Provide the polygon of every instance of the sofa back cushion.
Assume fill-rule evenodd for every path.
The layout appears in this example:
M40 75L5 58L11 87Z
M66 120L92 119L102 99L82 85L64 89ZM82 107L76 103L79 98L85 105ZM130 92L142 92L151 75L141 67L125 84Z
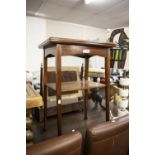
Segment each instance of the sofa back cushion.
M128 116L126 116L124 117L119 119L114 122L108 122L98 125L87 130L86 135L86 154L89 155L127 155L129 150L129 120Z
M69 82L78 81L79 79L79 67L62 67L62 71L61 78L62 82ZM47 76L48 80L48 83L55 83L56 81L56 72L54 67L48 67L48 78ZM56 95L56 91L50 88L48 88L48 96L54 96ZM68 92L66 93L68 94L76 93L79 91L70 91L72 92ZM63 94L67 94L65 93L63 93Z
M73 132L75 133L71 133L60 136L49 140L47 140L41 143L37 144L35 144L27 148L27 155L80 155L81 150L82 136L80 132Z
M75 71L62 71L62 73L61 78L62 82L66 82L77 81L77 72ZM56 72L54 71L49 71L48 74L48 82L51 83L55 83L56 81Z

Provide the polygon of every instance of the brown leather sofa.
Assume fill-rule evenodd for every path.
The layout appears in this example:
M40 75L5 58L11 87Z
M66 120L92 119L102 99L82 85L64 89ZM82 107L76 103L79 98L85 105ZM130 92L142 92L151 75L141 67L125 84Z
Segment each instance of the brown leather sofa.
M80 132L74 132L72 133L67 134L48 140L47 140L41 143L37 144L35 144L27 148L27 155L80 155L81 150L82 136Z
M86 135L86 136L85 155L125 155L129 154L129 118L130 117L126 116L119 119L114 122L108 122L100 124L87 130Z

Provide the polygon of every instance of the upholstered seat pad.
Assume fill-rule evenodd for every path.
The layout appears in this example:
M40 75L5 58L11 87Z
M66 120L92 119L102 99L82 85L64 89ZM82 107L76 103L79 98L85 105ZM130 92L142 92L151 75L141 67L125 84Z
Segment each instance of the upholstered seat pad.
M62 105L65 105L73 103L77 103L78 102L78 98L81 97L82 97L82 91L78 91L77 93L68 94L62 95ZM55 107L56 105L56 96L49 96L48 99L47 107Z
M72 133L67 133L61 136L56 137L52 139L47 140L37 144L35 144L27 148L26 154L29 155L80 155L82 139L82 136L80 132L77 131Z

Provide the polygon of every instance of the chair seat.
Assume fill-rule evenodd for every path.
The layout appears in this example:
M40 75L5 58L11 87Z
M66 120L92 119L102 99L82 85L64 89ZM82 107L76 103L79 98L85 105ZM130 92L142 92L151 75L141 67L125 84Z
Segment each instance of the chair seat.
M73 103L76 103L80 100L78 99L82 97L82 91L78 91L77 93L67 94L62 95L62 105L65 105ZM56 105L56 96L49 96L48 99L47 107L49 108L50 107L55 107Z

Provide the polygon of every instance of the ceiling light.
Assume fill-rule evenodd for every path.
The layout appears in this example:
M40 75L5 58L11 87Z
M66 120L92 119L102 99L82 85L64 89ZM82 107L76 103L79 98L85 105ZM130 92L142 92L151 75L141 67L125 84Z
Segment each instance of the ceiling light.
M103 2L103 0L85 0L85 4L88 4L96 2Z
M37 12L36 11L35 16L46 17L46 14Z
M109 32L113 31L111 29L107 29L108 33Z
M89 4L91 1L92 0L85 0L85 4Z

